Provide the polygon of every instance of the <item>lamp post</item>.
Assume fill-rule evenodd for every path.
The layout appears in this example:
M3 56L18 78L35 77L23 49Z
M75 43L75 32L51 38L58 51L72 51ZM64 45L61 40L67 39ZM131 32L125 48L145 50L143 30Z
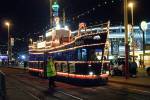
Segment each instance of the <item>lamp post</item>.
M129 51L128 53L129 50L128 41L128 9L127 11L128 0L124 0L124 19L125 33L125 76L127 80L129 76L129 65L128 60L129 56L128 58Z
M143 69L145 67L144 62L145 49L145 32L147 29L147 22L146 21L142 21L141 23L141 27L143 34Z
M10 34L10 23L9 22L5 22L6 27L7 25L8 31L8 66L11 59L11 48L10 45L11 47L10 41L10 37L11 39Z
M133 9L134 5L131 1L128 5L128 7L132 8L131 9L131 13L132 23L132 31L131 29L132 37L132 46L133 58L133 62L135 62L135 56L134 58L135 54L134 41L134 32L133 28L134 26L134 22L133 17L134 17L133 13Z
M52 8L52 4L53 0L50 0L50 28L54 27L53 26L53 15Z

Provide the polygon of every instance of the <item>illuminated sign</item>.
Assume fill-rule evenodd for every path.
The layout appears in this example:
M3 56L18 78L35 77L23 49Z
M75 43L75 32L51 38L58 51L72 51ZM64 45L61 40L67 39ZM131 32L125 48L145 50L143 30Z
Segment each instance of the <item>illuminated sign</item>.
M114 55L118 55L119 53L119 42L117 41L112 41L111 44L111 54Z
M37 48L44 48L46 46L46 42L45 41L37 43Z

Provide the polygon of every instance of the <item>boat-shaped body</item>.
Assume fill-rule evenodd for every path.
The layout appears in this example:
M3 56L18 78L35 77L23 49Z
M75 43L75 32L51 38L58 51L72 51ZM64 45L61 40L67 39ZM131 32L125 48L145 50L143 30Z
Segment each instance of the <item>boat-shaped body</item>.
M35 75L35 74L43 77L47 77L46 74L46 64L48 57L52 57L54 60L55 66L57 73L57 80L76 84L81 85L106 84L108 79L108 74L103 71L103 66L107 64L108 62L106 56L105 49L107 44L107 40L109 32L109 23L104 23L94 29L93 27L92 29L83 27L77 31L76 32L72 32L69 30L64 28L58 29L54 29L47 31L46 35L45 40L37 42L33 42L29 47L29 56L30 54L29 61L29 72Z

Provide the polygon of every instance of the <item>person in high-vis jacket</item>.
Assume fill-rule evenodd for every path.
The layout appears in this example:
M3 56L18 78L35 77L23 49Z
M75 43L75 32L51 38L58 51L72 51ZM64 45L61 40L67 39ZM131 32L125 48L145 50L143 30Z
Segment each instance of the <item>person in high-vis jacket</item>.
M55 81L56 75L56 71L53 59L51 58L49 58L47 64L47 76L49 80L49 88L51 88L55 87Z

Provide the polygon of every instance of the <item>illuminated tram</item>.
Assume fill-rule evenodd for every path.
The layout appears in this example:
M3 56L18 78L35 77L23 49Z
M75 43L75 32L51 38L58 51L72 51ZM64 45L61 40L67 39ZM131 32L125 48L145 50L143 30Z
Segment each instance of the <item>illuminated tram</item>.
M57 72L57 80L66 82L70 82L80 84L106 84L108 79L108 74L104 73L103 72L103 67L107 62L106 54L105 51L107 43L107 40L109 32L109 22L101 24L98 26L96 26L95 31L92 27L92 31L90 28L86 28L86 26L83 22L79 25L79 29L77 32L73 33L68 29L64 28L58 28L60 29L55 28L48 30L46 33L45 39L41 41L34 42L29 45L29 72L32 74L37 75L43 77L47 77L46 74L46 63L48 59L48 57L52 57L54 60L55 65Z

